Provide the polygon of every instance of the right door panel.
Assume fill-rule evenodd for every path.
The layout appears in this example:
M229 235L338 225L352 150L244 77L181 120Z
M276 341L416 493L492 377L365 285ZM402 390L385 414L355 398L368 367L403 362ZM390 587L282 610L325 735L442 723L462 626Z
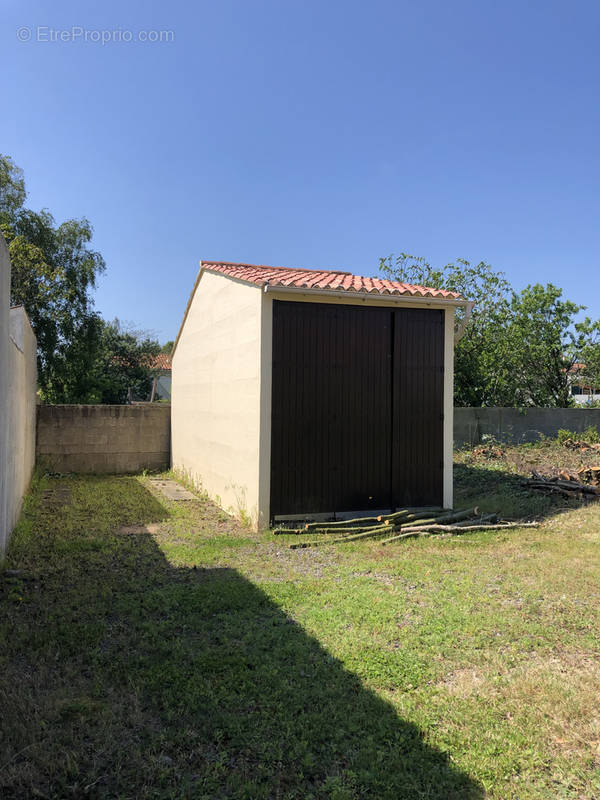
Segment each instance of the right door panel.
M443 418L444 396L444 312L440 310L405 309L393 311L393 339L392 398L393 409L392 422L392 453L391 490L393 505L397 507L443 505Z

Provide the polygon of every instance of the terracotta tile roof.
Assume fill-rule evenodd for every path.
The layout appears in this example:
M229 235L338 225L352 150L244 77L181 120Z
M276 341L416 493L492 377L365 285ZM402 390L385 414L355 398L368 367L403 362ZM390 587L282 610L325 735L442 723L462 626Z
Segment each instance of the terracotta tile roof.
M171 370L171 355L168 353L160 353L154 357L152 366L154 369L167 370Z
M358 276L351 273L335 270L321 270L264 266L226 262L217 262L201 261L201 268L213 272L219 272L234 278L258 285L280 286L353 293L388 295L401 295L426 298L430 297L440 299L462 299L458 293L439 289L412 285L386 279Z

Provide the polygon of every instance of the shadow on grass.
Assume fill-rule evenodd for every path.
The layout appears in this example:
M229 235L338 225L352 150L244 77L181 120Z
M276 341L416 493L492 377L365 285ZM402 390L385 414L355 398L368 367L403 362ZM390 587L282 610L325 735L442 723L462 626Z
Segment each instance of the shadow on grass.
M551 494L533 490L521 485L524 479L522 475L509 472L502 469L492 461L489 466L460 464L454 464L454 507L478 506L482 512L497 512L505 519L519 519L528 518L545 519L556 515L567 509L579 508L582 504L580 500L557 494Z
M172 568L150 534L116 532L101 511L112 497L112 518L121 526L165 520L169 512L134 479L96 479L74 486L72 504L47 514L42 506L29 512L35 536L21 562L8 565L25 569L19 602L5 595L15 588L0 579L3 646L1 660L0 785L2 798L49 797L258 798L441 798L482 798L482 787L452 765L447 756L427 744L417 727L399 718L391 705L380 699L254 585L232 569ZM100 541L98 548L64 547L65 541ZM81 508L87 511L87 523L82 522Z

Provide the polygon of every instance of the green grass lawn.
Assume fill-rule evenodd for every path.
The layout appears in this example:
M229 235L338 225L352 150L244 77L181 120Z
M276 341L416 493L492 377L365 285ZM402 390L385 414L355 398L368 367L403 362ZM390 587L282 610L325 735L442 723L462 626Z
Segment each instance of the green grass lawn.
M518 485L519 465L508 459L490 461L462 454L457 465L457 506L477 501L487 509L507 505L512 516L534 514L545 520L540 528L414 539L386 548L374 541L290 552L286 537L251 533L204 500L177 504L154 494L145 477L48 477L37 480L11 545L4 572L0 574L0 797L5 798L334 798L441 799L600 798L600 506L563 510L563 503L533 495Z

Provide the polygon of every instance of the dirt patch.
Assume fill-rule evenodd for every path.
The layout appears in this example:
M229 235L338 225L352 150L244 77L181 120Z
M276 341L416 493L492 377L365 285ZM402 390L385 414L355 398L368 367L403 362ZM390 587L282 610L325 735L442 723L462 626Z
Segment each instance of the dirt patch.
M71 487L59 485L51 489L45 490L41 496L41 504L44 509L53 510L66 505L71 505L72 501L72 496Z
M197 496L180 484L170 479L150 479L149 483L151 487L168 499L175 501L194 501L198 499Z
M559 679L560 676L569 676L570 681L575 680L590 687L596 685L600 690L600 663L592 653L561 653L539 654L533 653L530 658L501 673L491 665L483 669L465 668L456 670L446 675L437 685L455 696L468 697L474 693L492 696L501 692L508 694L513 692L499 686L495 678L502 677L506 688L509 684L521 684L522 690L530 686L537 690L546 682Z
M157 534L160 530L162 526L158 523L151 523L146 525L136 525L124 526L118 529L117 533L125 535L146 534Z
M249 567L245 574L254 579L267 580L276 582L292 580L303 577L323 577L338 564L337 554L329 550L324 550L317 549L291 550L281 543L262 542L259 538L257 544L241 548L238 552L239 559L246 559ZM266 565L266 569L260 568L262 564Z
M451 695L464 698L479 692L487 677L480 670L472 668L463 668L455 671L447 675L438 685L446 690Z

